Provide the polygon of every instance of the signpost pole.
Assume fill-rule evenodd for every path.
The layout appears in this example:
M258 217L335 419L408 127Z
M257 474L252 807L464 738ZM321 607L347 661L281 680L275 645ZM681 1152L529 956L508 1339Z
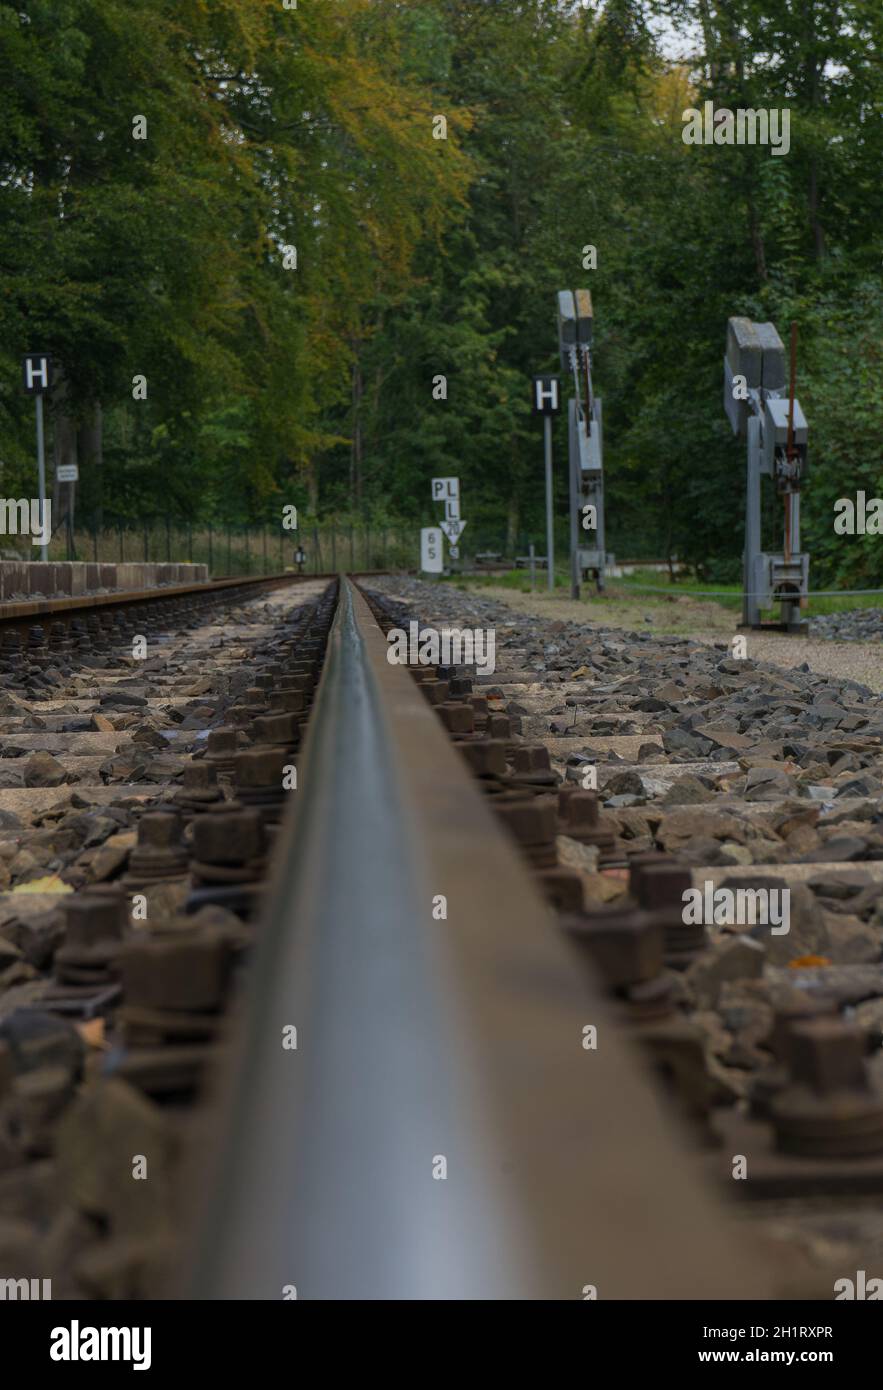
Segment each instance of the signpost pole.
M554 591L555 581L554 558L554 510L552 458L552 416L560 411L560 380L556 377L537 377L533 378L532 404L533 414L542 414L544 421L545 494L546 514L547 584L550 593Z
M38 490L40 505L40 524L43 529L42 533L45 537L46 504L43 403L42 391L37 391L36 396L36 429L38 476ZM48 545L44 542L41 546L41 560L46 563L48 557Z
M46 535L47 523L51 524L50 518L47 514L45 469L44 424L42 393L51 388L53 375L52 363L49 355L45 353L28 353L22 358L24 392L36 395L36 432L39 502L41 535ZM41 559L45 562L48 556L48 545L41 542Z
M571 555L571 599L580 600L581 582L581 572L579 550L579 509L580 491L578 442L574 442L574 432L580 430L576 401L570 400L571 447L569 453L570 495L570 533Z
M547 413L544 417L545 472L547 552L547 587L551 593L554 589L555 582L554 569L554 525L553 502L552 445L552 415Z

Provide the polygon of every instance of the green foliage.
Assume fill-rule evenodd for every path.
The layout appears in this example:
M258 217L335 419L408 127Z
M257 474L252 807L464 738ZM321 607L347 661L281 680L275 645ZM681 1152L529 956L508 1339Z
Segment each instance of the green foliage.
M559 288L588 285L595 304L595 383L604 403L609 547L651 560L676 555L695 566L704 584L738 579L743 527L744 445L732 438L720 404L725 319L736 312L800 329L798 390L809 420L811 469L802 515L815 585L883 583L879 541L835 536L831 516L837 497L881 493L881 368L880 65L883 13L877 0L606 0L311 0L293 12L261 0L0 0L0 58L10 78L0 89L0 448L7 492L32 472L32 405L19 391L21 352L48 347L64 366L67 395L55 405L79 422L101 401L105 422L104 467L82 470L80 505L125 514L262 522L287 499L311 514L437 520L429 478L458 473L468 534L544 542L542 427L528 409L531 375L558 370L553 296ZM719 106L789 107L792 150L780 159L761 147L685 146L681 112L708 99ZM564 419L555 425L558 537L566 528ZM654 37L662 23L698 49L683 64L663 56ZM148 400L132 401L133 375L148 377ZM147 116L148 140L132 140L132 116ZM597 247L598 269L583 269L584 246ZM433 117L446 117L447 139L433 139ZM297 271L283 266L285 246L297 247Z
M19 357L24 351L48 349L64 372L64 392L55 392L54 409L78 426L103 405L107 445L102 476L83 476L83 497L120 510L173 507L183 514L247 519L279 491L301 493L317 450L338 438L325 419L326 406L342 397L364 306L376 293L403 292L417 241L438 234L462 195L464 162L457 149L458 117L453 112L444 158L432 138L429 96L398 72L393 35L378 32L394 8L360 0L315 0L296 11L251 0L38 0L24 8L0 0L0 62L13 79L0 88L0 259L5 271L0 303L0 431L7 486L25 476L30 454L31 404L19 393ZM134 376L147 377L147 400L132 400ZM297 248L297 268L284 266L286 246ZM138 116L146 119L146 139L136 139Z
M812 538L816 583L850 588L883 587L883 548L880 537L869 535L844 536L833 533L834 502L844 496L853 500L860 489L868 498L883 497L883 388L883 291L878 280L855 283L846 293L834 287L814 304L810 315L807 372L801 394L813 423L812 478L807 490L802 520Z

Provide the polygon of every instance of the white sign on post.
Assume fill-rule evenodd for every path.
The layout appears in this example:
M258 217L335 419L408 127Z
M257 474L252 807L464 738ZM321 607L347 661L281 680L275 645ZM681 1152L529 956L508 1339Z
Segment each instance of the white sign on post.
M39 394L50 389L52 383L53 375L51 359L48 354L38 353L25 354L22 360L23 370L24 390L30 394Z
M461 519L453 519L441 522L441 528L445 533L449 542L453 547L457 545L467 522Z
M59 465L56 469L56 479L60 482L74 482L78 481L78 466L74 464L69 465Z
M460 518L460 503L459 496L455 498L449 498L445 499L445 520L456 520Z
M459 479L455 476L445 478L433 478L432 483L432 497L434 501L446 501L450 499L459 498Z
M421 528L421 571L427 573L441 573L443 569L443 545L441 531L438 527Z

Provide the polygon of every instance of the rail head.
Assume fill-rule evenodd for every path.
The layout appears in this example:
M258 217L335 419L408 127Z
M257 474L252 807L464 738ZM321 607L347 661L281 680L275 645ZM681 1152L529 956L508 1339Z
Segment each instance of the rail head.
M201 1298L279 1299L294 1287L298 1297L340 1299L580 1299L593 1287L601 1298L766 1297L767 1281L684 1158L658 1102L540 896L526 868L472 781L466 765L407 671L387 661L387 643L358 591L344 581L303 758L293 812L283 829L240 1028L235 1073L219 1109L197 1247L181 1293Z

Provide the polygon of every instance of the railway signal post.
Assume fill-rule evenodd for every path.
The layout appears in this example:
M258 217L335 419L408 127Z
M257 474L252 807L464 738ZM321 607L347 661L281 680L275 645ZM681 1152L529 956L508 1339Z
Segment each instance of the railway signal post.
M786 361L785 348L773 324L753 322L747 318L731 317L728 321L726 351L724 361L724 406L734 433L747 440L747 474L742 626L753 629L769 626L796 633L806 631L807 623L801 616L802 601L808 596L809 555L800 551L800 490L807 471L807 423L796 395L796 325L792 325L790 362ZM784 535L781 553L762 550L761 477L771 477L784 505ZM760 611L780 603L781 621L777 624L762 624Z
M582 578L594 577L599 593L605 588L605 568L613 559L606 555L601 400L592 393L591 354L593 315L591 296L588 290L558 292L557 311L560 356L563 371L573 374L574 395L569 402L568 418L570 497L571 571L572 598L579 598ZM592 533L594 545L580 544L583 533Z

